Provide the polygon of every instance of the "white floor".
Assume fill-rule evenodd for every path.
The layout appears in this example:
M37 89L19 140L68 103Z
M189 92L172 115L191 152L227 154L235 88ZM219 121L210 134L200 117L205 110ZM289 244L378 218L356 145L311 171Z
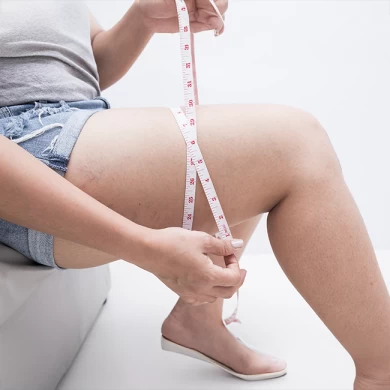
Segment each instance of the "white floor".
M248 271L247 281L241 291L241 302L239 316L243 323L237 331L244 335L246 340L263 350L288 360L289 368L288 376L267 381L250 383L236 379L205 363L161 351L159 344L160 325L175 301L175 296L152 275L123 262L117 262L112 267L112 278L113 286L106 306L68 374L64 379L58 390L85 390L154 389L185 390L189 389L206 390L232 389L315 390L338 390L351 389L355 369L347 354L289 282L272 255L247 255L241 263ZM377 254L388 286L390 287L390 252L382 252ZM234 300L225 304L227 313L234 307Z

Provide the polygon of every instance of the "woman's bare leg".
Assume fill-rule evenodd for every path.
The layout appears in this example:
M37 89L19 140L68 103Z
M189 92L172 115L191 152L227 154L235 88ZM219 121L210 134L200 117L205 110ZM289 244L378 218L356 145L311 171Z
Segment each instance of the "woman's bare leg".
M270 239L279 262L294 285L351 355L356 365L359 381L370 381L367 385L356 384L356 388L373 390L379 381L388 386L390 382L390 297L378 267L368 235L353 199L345 184L339 164L325 132L311 116L301 111L285 107L266 105L242 106L210 106L198 108L198 139L226 215L232 227L262 213L269 212L268 222ZM66 178L99 200L137 223L155 228L181 226L185 171L185 144L171 113L165 109L108 110L94 115L86 125L74 149ZM114 260L108 256L95 257L91 262L86 249L55 239L55 256L58 264L66 267L91 266ZM215 225L205 197L199 184L197 190L194 229L215 233Z
M162 333L164 337L179 344L195 349L232 368L237 372L245 374L255 374L280 371L286 368L286 363L269 355L258 353L248 348L238 341L225 327L222 320L223 299L219 299L212 304L202 305L194 307L179 299L177 303L162 325ZM258 216L235 226L231 229L233 237L240 237L247 243L252 235L259 221L261 216ZM212 256L214 263L224 266L223 258ZM245 249L245 246L236 254L240 259Z

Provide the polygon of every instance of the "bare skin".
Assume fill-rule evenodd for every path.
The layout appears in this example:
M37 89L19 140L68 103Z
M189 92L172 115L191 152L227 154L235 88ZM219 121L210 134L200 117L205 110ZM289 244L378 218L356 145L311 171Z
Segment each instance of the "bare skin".
M224 269L226 258L234 252L233 243L221 242L204 233L162 228L181 225L184 190L185 152L183 140L169 111L165 109L132 109L99 113L87 123L71 157L66 179L108 207L103 206L15 147L0 137L0 148L4 155L0 179L7 191L0 192L0 215L10 221L55 235L55 256L58 264L66 268L91 267L110 262L122 257L155 274L182 297L162 325L162 333L172 340L200 351L244 374L270 372L284 368L285 363L250 351L237 342L224 328L221 321L222 297L227 297L239 287L246 276L233 261ZM379 270L371 244L356 206L344 182L337 159L322 127L308 114L287 107L265 106L199 107L199 140L234 235L248 241L262 213L269 212L268 231L277 258L290 280L350 354L356 366L355 390L389 389L390 385L390 310L389 295ZM97 64L101 89L107 88L121 78L133 64L155 32L178 32L174 0L137 0L118 24L105 33L91 15L91 45ZM187 0L192 32L224 28L207 0ZM194 229L215 234L215 224L199 184ZM188 293L212 303L198 307L196 298L189 306ZM227 10L227 0L216 0L222 15ZM206 257L210 252L224 257L211 256L212 261ZM23 167L13 163L20 158Z
M352 357L357 371L354 390L372 390L390 388L390 297L379 269L371 243L356 205L345 183L338 160L325 132L318 122L308 114L288 107L267 105L247 105L243 106L199 106L198 111L198 139L230 226L242 232L241 238L248 239L257 223L249 221L268 211L268 233L275 255L289 279ZM153 108L111 110L95 114L85 126L71 156L66 179L107 206L138 224L155 229L181 225L185 174L185 144L170 110ZM179 302L162 327L164 334L175 341L199 350L243 373L258 373L278 370L285 363L272 361L271 357L258 357L249 351L241 349L233 338L228 339L221 322L221 302L195 307ZM115 261L115 257L57 238L54 243L56 263L64 267L91 266ZM194 229L212 234L217 231L203 189L198 184L195 211ZM196 323L208 324L208 333L212 332L213 344L204 345L200 328ZM191 329L187 324L194 318L198 320ZM194 335L198 337L191 346L188 340ZM173 327L181 328L181 332L174 332Z

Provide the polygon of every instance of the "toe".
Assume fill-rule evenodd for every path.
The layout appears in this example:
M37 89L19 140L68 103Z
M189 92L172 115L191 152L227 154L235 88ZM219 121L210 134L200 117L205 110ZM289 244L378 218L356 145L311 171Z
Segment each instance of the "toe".
M286 361L283 360L273 356L270 356L270 367L271 371L269 372L275 372L282 371L286 369L287 365Z

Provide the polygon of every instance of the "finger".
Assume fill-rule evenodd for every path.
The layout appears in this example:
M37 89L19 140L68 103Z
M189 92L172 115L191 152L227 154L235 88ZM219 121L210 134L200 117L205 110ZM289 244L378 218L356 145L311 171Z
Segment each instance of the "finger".
M204 244L203 253L209 254L213 254L219 256L228 256L235 253L238 249L242 248L244 244L243 240L237 239L230 240L226 239L221 240L213 237L212 236L208 236Z
M225 14L222 15L224 23L223 24L222 28L219 30L218 35L220 35L224 33L225 29Z
M230 254L232 255L224 256L224 260L226 267L228 267L232 269L239 269L239 263L237 257L234 255L236 254Z
M239 273L240 271L239 263L237 258L233 253L232 255L224 256L224 258L225 264L227 268Z
M242 274L242 280L240 285L236 287L225 287L217 286L212 288L211 293L219 298L226 299L230 299L237 291L242 285L245 279L245 275L243 276ZM244 271L245 273L245 270L241 270Z
M193 33L197 33L206 31L215 30L215 35L217 36L221 35L224 31L225 27L224 23L221 27L218 27L220 25L217 23L214 25L218 26L216 27L211 23L205 23L194 21L195 22L191 22L190 26L192 34Z
M201 303L203 302L197 302L191 305L194 307L196 307L201 306L207 304L207 302Z
M225 264L228 269L231 269L235 271L240 273L242 279L241 281L241 285L242 285L245 279L247 272L246 270L240 269L238 260L236 256L234 255L230 255L224 257Z
M209 303L213 303L217 300L217 296L211 295L201 294L200 296L198 293L198 295L190 297L181 297L186 303L191 305L193 306L197 306Z
M190 26L191 30L192 33L196 33L213 30L214 28L211 26L207 24L199 22L191 22Z
M213 264L213 270L212 275L213 273L212 281L213 287L219 286L226 287L234 287L236 291L244 281L246 274L246 270L240 270L237 263L237 269L227 268L223 268Z
M212 302L198 302L200 301L197 302L193 304L191 305L195 307L196 307L205 305L210 303ZM216 297L215 300L217 299Z
M220 34L224 27L224 21L222 17L221 18L217 17L211 17L209 21L208 20L208 24L212 26L218 34Z
M209 16L205 18L200 18L191 22L190 26L192 32L199 32L203 31L214 30L221 31L224 25L223 19L218 18L220 17L214 16Z

